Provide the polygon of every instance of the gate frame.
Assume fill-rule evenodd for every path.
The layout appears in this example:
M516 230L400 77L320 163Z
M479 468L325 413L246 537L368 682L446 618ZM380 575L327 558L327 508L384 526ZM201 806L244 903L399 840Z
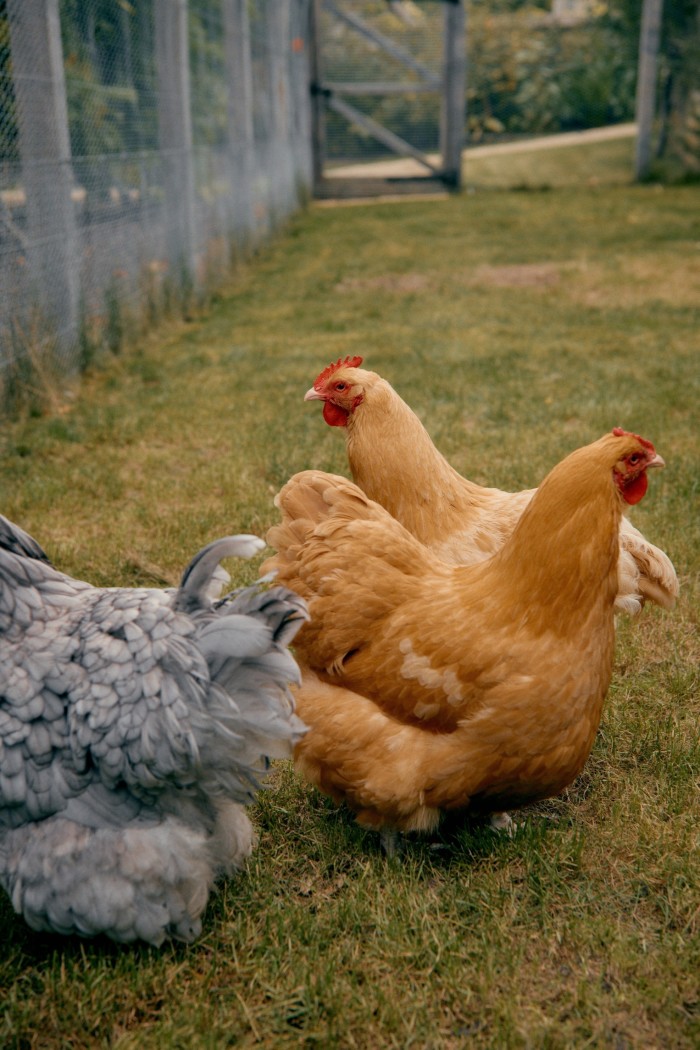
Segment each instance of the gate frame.
M413 158L429 172L420 181L438 180L451 190L458 191L461 187L461 159L464 141L466 66L466 19L465 0L434 0L442 4L444 11L442 66L441 76L435 75L401 47L368 25L359 17L339 8L333 0L311 0L310 17L312 124L314 193L320 196L326 155L325 112L328 107L361 127L370 135L399 156ZM326 80L323 75L322 46L320 29L322 9L341 20L408 67L421 78L421 82L337 82ZM440 160L437 164L424 153L347 102L347 96L411 92L435 91L440 93ZM403 178L395 177L392 182L416 181L415 175Z

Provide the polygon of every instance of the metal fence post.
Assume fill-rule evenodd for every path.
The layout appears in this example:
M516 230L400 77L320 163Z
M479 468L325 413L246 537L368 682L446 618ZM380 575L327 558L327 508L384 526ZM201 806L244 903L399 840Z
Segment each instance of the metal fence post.
M26 202L28 251L34 289L42 317L53 327L57 345L69 372L77 366L77 359L67 360L75 343L78 324L80 264L72 190L73 180L58 0L7 0L11 38L13 78L18 114L19 149Z
M638 73L636 101L637 136L635 154L635 176L637 180L642 179L648 174L652 154L651 142L656 100L657 66L663 4L663 0L644 0L640 36Z
M289 3L283 4L278 3L269 5L268 13L271 48L271 57L269 71L269 88L271 104L271 127L273 131L273 152L274 162L283 177L275 195L273 186L272 200L277 207L276 198L289 192L289 186L293 183L292 172L292 152L290 146L290 113L291 97L289 75L289 61L291 53L290 18L291 12Z
M463 0L452 0L444 4L444 55L443 76L444 80L441 111L440 148L442 159L441 177L445 183L457 189L461 184L461 158L464 140L466 65L466 14Z
M158 84L158 112L160 140L164 169L165 208L169 265L171 270L183 265L187 276L198 285L201 277L198 271L197 256L195 184L192 125L190 105L190 84L187 0L158 0L154 5L155 50Z
M228 144L234 195L240 206L235 209L233 217L234 227L248 231L254 228L253 194L254 127L253 122L253 86L251 56L250 23L247 0L223 0L222 9L226 73L229 86L227 97L227 124Z
M321 0L309 0L309 66L311 101L312 167L313 188L316 193L321 188L326 157L325 121L325 102L322 94L321 81L322 76L321 59Z

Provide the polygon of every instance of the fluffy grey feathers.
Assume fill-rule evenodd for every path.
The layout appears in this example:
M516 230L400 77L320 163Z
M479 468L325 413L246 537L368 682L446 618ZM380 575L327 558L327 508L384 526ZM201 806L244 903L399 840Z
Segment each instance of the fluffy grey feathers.
M49 563L48 556L32 537L0 514L0 547L26 557L33 558Z
M0 882L32 928L91 935L102 932L121 942L139 938L159 945L167 935L190 939L200 931L200 917L216 876L237 869L253 847L253 830L243 806L254 798L271 757L288 757L304 728L294 713L289 686L299 674L287 647L307 615L304 603L285 588L253 585L213 603L209 596L223 557L252 555L264 545L254 536L227 537L205 547L192 559L177 590L96 588L54 570L33 538L0 517Z

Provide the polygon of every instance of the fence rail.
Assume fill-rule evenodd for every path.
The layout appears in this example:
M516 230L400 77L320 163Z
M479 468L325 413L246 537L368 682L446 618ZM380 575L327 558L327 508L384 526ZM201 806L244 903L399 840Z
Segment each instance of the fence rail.
M6 386L39 360L63 373L76 369L100 345L116 346L127 322L142 323L169 302L206 290L224 274L234 258L267 235L312 192L312 171L309 84L309 0L141 0L132 4L101 0L0 0L0 381Z

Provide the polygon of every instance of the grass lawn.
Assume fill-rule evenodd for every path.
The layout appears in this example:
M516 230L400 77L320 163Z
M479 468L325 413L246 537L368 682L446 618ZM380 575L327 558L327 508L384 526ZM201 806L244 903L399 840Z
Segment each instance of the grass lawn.
M564 796L522 812L515 837L499 837L477 822L454 821L432 841L412 841L401 856L386 858L375 839L281 764L252 812L261 841L245 872L221 885L206 914L204 936L194 945L151 949L36 935L0 900L0 1047L15 1048L355 1047L360 1048L691 1048L700 1045L700 915L698 821L700 678L699 598L700 538L700 190L696 187L630 186L608 143L570 161L588 174L573 184L563 149L551 167L538 152L519 158L516 182L531 191L488 188L513 180L491 168L462 195L445 200L310 209L237 275L204 315L165 328L98 367L43 416L4 422L0 432L1 511L35 535L62 569L98 584L170 584L199 545L231 531L263 532L277 519L272 496L292 473L307 466L346 473L343 434L324 426L319 406L301 400L319 370L339 355L360 354L411 403L453 466L479 482L513 490L534 485L566 453L619 424L650 438L667 461L632 520L672 557L681 579L681 599L672 613L651 608L619 630L615 673L598 738L584 773ZM257 565L228 563L237 583L252 580Z
M463 165L463 179L466 189L532 189L626 185L634 168L635 138L624 136L593 147L589 144L569 143L548 148L539 148L541 140L537 140L538 149L536 158L525 147L521 152L481 154L478 149L473 153L465 151Z

